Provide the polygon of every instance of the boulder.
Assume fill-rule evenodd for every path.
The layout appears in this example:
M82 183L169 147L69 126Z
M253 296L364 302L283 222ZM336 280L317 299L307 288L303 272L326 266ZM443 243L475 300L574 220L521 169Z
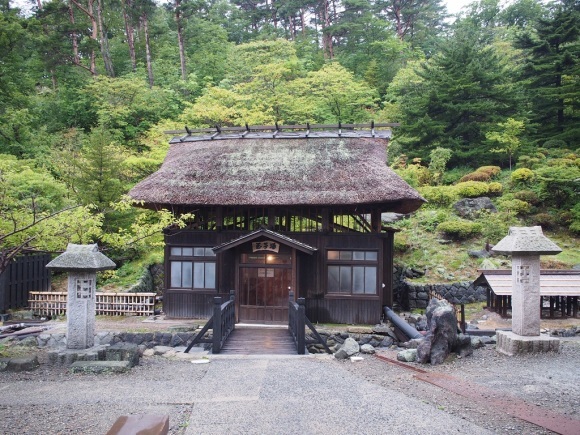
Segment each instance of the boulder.
M453 205L455 212L461 217L469 219L477 218L481 213L484 210L488 211L492 213L496 213L497 211L496 207L494 206L489 197L479 197L477 198L465 198L460 200Z
M360 351L361 353L368 354L374 354L375 352L375 348L371 345L369 344L365 344L361 346Z
M356 354L360 351L360 347L356 340L353 339L349 337L345 341L341 349L345 351L346 352L348 356L352 356Z
M407 362L413 362L417 360L417 349L406 349L408 350L404 350L397 353L397 359L398 361Z
M426 312L428 331L424 341L419 344L417 348L417 360L422 363L430 362L433 365L442 364L457 343L457 319L453 307L446 301L433 298L428 304Z
M458 334L456 342L453 346L452 351L456 353L461 357L469 356L473 354L473 350L472 341L470 337L466 335L462 334Z

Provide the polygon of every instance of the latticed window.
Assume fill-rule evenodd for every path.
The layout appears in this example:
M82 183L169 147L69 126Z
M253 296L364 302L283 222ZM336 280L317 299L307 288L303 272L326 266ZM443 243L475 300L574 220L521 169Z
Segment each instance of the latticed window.
M348 294L359 295L373 295L377 294L377 285L378 255L377 251L335 250L329 250L327 253L328 275L328 293Z
M171 288L175 288L194 289L199 290L216 288L216 264L215 255L211 248L203 247L171 247L170 252L170 284Z

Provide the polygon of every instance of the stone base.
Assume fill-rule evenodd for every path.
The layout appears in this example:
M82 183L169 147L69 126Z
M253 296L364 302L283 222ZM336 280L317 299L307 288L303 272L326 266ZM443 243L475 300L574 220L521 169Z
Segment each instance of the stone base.
M560 342L558 338L545 335L533 336L521 336L510 331L497 331L497 341L496 350L504 355L513 356L519 354L535 353L554 352L560 352Z
M131 367L130 361L75 361L70 367L71 372L76 373L93 373L97 374L104 373L123 373L128 371Z

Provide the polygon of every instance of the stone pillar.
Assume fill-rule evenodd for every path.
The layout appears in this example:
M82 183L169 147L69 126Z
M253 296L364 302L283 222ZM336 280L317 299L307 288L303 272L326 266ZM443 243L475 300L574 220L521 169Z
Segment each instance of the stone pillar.
M523 336L540 336L540 304L541 300L540 293L540 255L519 256L515 254L512 258L512 331L516 334Z
M96 273L92 272L81 273L77 272L70 272L68 278L67 313L67 349L86 349L94 346L95 324L95 309Z
M112 269L116 266L111 260L98 251L97 245L81 245L69 244L66 251L47 264L46 268L68 272L67 315L67 349L86 349L94 346L96 303L96 271Z
M555 351L559 351L559 342L552 338L540 335L541 301L540 272L540 255L553 255L562 252L560 248L543 235L541 227L511 227L507 236L493 247L493 251L501 254L512 255L512 331L497 331L498 340L496 349L500 352L511 356L520 353Z

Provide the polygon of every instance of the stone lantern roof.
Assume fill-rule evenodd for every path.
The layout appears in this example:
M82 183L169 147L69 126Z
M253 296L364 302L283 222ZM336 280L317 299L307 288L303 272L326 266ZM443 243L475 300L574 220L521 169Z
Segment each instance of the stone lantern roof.
M86 245L68 244L66 251L54 259L46 265L46 268L63 271L100 271L112 269L116 267L115 263L98 250L97 244Z
M555 255L563 251L560 248L543 234L541 226L535 226L533 227L510 227L508 235L495 245L492 250L497 253L501 254L522 255Z

